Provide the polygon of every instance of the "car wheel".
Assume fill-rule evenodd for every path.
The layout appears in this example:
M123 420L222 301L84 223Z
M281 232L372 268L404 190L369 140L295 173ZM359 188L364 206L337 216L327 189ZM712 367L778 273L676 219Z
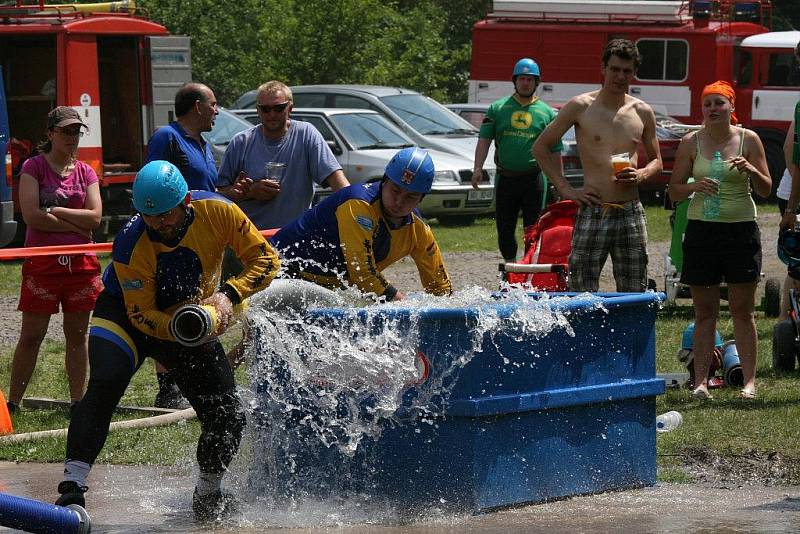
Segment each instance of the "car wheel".
M794 324L790 319L776 323L773 332L773 360L772 365L775 370L784 371L792 371L795 369L796 349L796 329Z
M436 217L439 222L442 226L450 227L461 226L467 226L472 225L475 221L477 216L471 215L442 215Z
M763 304L765 315L768 317L777 317L780 313L780 281L775 278L767 278L765 286L764 302Z

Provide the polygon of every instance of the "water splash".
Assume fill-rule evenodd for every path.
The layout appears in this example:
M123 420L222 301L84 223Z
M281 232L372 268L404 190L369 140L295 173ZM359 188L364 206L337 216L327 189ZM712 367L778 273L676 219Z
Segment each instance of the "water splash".
M568 298L543 296L533 300L528 292L512 287L498 294L474 286L446 298L414 293L400 303L368 303L348 289L330 293L323 299L303 298L298 306L276 305L269 296L253 299L248 316L252 334L250 342L250 378L253 386L246 399L250 413L247 486L252 495L283 507L297 506L298 502L322 499L371 499L370 473L373 468L370 448L387 428L397 425L437 425L446 410L448 399L462 369L487 348L497 350L497 333L528 342L558 329L574 337L568 316L573 312L558 304ZM430 332L432 315L459 315L466 326L460 332L446 331ZM436 340L435 354L426 354L420 347L423 338ZM511 374L520 361L503 360ZM532 367L538 356L532 347L529 353Z

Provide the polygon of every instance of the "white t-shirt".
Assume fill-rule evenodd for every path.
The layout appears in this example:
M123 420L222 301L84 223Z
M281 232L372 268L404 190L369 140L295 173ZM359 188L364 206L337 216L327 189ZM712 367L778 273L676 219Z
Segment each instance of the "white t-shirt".
M779 184L776 194L777 197L783 200L788 200L791 193L791 176L787 168L784 172Z

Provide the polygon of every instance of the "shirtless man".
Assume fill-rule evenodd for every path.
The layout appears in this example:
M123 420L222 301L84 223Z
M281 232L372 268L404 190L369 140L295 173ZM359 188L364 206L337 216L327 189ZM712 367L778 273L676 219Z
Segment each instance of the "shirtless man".
M656 136L655 114L648 104L626 93L639 65L640 57L634 44L625 39L616 39L609 42L603 54L602 72L604 80L600 90L578 95L565 105L534 143L533 153L547 177L552 181L562 198L573 200L580 205L573 233L569 285L571 291L598 291L601 271L610 251L613 264L613 272L618 292L641 292L647 288L647 241L645 213L638 196L638 184L658 175L663 168ZM549 150L573 124L576 129L577 146L584 170L584 189L576 190L565 179L562 170L547 157ZM611 161L613 154L630 154L630 164L615 174ZM637 148L641 141L649 158L646 166L638 169Z

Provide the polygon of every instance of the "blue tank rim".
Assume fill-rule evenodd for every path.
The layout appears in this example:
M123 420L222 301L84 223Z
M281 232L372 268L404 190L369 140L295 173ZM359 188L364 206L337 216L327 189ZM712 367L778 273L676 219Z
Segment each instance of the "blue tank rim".
M490 303L474 308L437 308L419 309L403 307L400 301L397 306L390 306L366 309L362 308L317 308L306 312L306 318L327 318L344 319L357 317L361 320L382 317L393 319L413 315L421 319L435 319L476 318L488 307L493 308L501 318L508 316L520 307L519 302L503 303L504 295L501 291L492 294L497 303ZM666 299L665 292L648 292L638 293L577 293L573 292L551 293L531 292L527 294L536 300L543 295L551 297L570 297L570 299L557 298L553 300L548 300L547 304L552 311L567 311L588 310L600 304L606 309L644 306L659 307Z

